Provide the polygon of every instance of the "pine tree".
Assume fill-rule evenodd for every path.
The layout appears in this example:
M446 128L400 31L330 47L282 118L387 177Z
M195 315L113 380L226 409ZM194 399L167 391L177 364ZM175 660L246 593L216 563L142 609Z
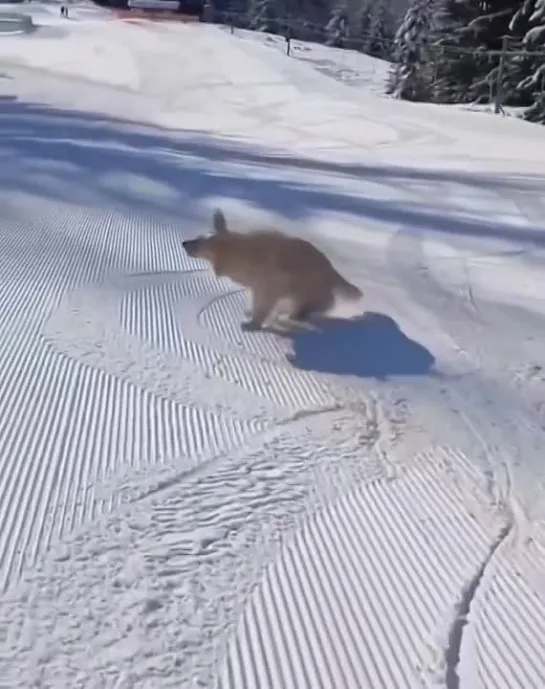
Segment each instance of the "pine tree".
M279 24L277 8L278 10L277 0L253 0L250 6L249 11L250 28L257 31L277 33Z
M401 25L395 35L394 52L394 64L390 71L387 87L387 92L395 97L415 101L425 101L430 99L432 88L432 70L430 44L432 25L433 0L412 0Z
M431 53L434 65L434 72L432 92L432 98L434 102L445 103L457 103L470 101L471 84L475 81L478 72L478 64L479 58L475 56L475 48L471 34L467 34L464 29L474 19L478 16L477 7L455 0L437 0L434 6L434 15L431 41L432 45Z
M326 37L326 44L330 46L341 47L345 44L349 36L349 17L347 3L343 0L333 8L331 17L325 29Z
M543 56L530 56L525 58L523 71L525 75L518 83L517 88L522 98L526 98L531 102L530 106L525 112L525 119L545 125L545 0L526 0L512 19L510 27L513 32L523 35L523 46L532 51L543 51Z
M509 26L514 15L520 7L520 0L460 0L461 4L469 14L476 13L473 19L459 29L459 35L462 42L471 46L474 50L475 74L468 92L469 99L478 102L488 102L495 92L500 59L499 54L492 54L488 51L501 51L504 36L510 36ZM506 70L504 74L505 81L501 85L504 98L516 92L510 71Z
M365 47L370 35L370 29L374 5L372 0L364 0L364 4L360 4L351 19L350 28L350 32L351 36L357 44L359 50L366 53Z
M528 75L533 72L536 59L523 53L528 46L524 46L524 39L529 27L529 16L521 12L528 3L523 1L523 6L516 11L510 21L508 29L509 40L507 45L509 52L504 61L502 88L503 99L507 104L517 106L529 106L533 100L533 91L523 83Z
M371 6L367 41L364 44L364 52L373 56L385 59L392 59L394 50L394 41L396 32L395 19L390 6L389 0L378 0Z

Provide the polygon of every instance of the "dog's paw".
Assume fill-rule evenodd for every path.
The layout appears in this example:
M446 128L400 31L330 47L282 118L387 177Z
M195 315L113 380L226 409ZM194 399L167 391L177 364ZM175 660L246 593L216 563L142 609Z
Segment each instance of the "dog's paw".
M317 332L319 329L316 324L309 321L291 318L289 317L284 317L279 321L282 325L282 327L291 331L300 331Z
M253 332L258 331L262 329L262 324L253 320L249 320L247 321L243 321L241 324L241 330L245 332Z

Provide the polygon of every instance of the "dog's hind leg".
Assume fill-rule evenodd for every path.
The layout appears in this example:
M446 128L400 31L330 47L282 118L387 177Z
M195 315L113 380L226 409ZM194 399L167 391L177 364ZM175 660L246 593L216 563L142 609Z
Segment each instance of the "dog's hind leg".
M296 329L312 332L314 332L318 330L317 326L310 322L305 320L299 320L289 316L284 316L281 320L282 325L288 327L293 330Z
M290 320L298 321L302 321L307 319L310 314L310 310L306 304L294 302L288 314L286 314Z
M306 302L294 301L291 308L282 318L282 323L293 329L313 331L318 330L309 320L314 311L310 305Z

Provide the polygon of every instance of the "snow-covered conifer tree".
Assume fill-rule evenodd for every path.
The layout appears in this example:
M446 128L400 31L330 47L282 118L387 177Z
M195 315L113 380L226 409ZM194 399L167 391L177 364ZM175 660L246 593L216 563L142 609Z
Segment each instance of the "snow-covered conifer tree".
M350 29L351 37L359 43L359 49L365 51L365 45L369 38L372 15L374 5L373 0L365 0L359 4L359 6L350 18Z
M387 92L395 97L416 101L424 101L429 99L431 94L433 73L430 58L430 43L432 27L433 6L434 0L412 0L401 25L395 35L394 52L394 64L390 71L387 88Z
M434 66L434 73L432 91L432 101L442 103L455 103L466 102L471 99L471 86L475 79L478 72L478 65L480 58L475 56L475 46L472 39L472 35L465 33L465 28L477 15L477 8L459 0L436 0L434 7L433 25L431 42Z
M326 44L330 46L340 47L343 46L349 35L349 17L347 3L343 0L341 2L334 6L329 22L325 28L326 38Z
M521 0L495 0L483 2L482 0L458 0L461 9L465 9L471 19L458 30L460 40L474 51L475 74L469 89L469 99L474 101L487 102L491 95L495 95L498 85L498 73L500 62L500 55L490 51L498 51L502 48L504 37L509 38L513 37L509 30L511 20L521 5ZM516 97L517 63L509 56L509 60L505 60L500 87L504 103Z
M396 33L396 21L391 9L390 0L376 0L371 7L370 14L370 18L367 39L364 45L364 50L367 54L386 59L392 59L394 51L394 40Z
M248 11L250 23L250 28L259 31L275 33L278 31L278 5L277 0L252 0Z
M526 58L523 71L524 73L517 86L519 93L528 98L531 104L525 113L525 119L545 124L545 0L525 0L522 6L513 17L510 27L514 33L523 34L523 46L529 50L539 52L543 51L544 56L530 56Z

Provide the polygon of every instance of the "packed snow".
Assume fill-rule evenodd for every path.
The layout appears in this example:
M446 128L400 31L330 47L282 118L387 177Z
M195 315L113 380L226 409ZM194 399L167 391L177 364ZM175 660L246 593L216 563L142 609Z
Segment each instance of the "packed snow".
M84 3L70 4L68 21L59 17L59 5L30 3L6 8L33 17L32 33L0 36L0 511L0 685L10 687L293 689L407 689L541 689L545 684L545 340L543 161L545 157L545 129L513 118L401 102L383 95L384 64L374 58L294 41L290 57L279 38L217 26L130 21ZM336 320L287 336L240 330L247 302L240 287L184 253L182 240L208 230L216 206L240 229L267 223L313 241L364 294L366 313L357 320Z

